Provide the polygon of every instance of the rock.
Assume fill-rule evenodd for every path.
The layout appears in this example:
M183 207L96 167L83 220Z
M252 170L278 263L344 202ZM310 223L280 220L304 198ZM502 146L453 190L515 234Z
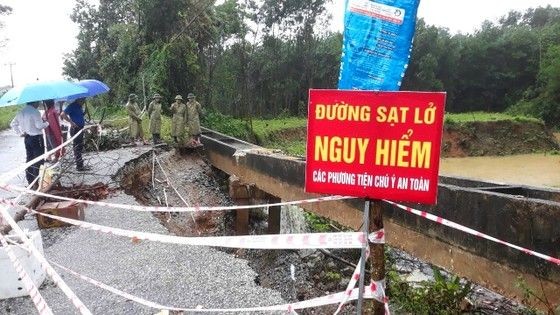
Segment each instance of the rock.
M460 306L461 311L465 312L469 312L473 310L474 304L469 298L464 298L461 302L459 306Z
M313 249L301 249L303 250L298 250L297 252L301 259L306 259L312 255L317 251Z
M408 275L405 278L406 281L412 283L413 286L416 285L421 282L430 280L430 277L420 271L421 270L415 269Z
M316 252L314 253L312 253L304 257L301 258L304 258L309 261L313 261L318 259L318 253Z
M329 261L327 264L327 268L333 270L337 268L336 264L332 261Z
M349 267L345 267L342 269L342 273L353 273L354 269L355 268Z
M349 282L350 282L350 278L342 278L339 282L339 287L345 288L347 287Z

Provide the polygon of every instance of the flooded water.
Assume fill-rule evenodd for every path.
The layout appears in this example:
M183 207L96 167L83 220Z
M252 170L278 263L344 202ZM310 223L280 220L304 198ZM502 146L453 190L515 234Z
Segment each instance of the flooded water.
M468 177L474 179L494 181L510 184L520 184L532 186L540 186L560 188L560 155L554 155L541 153L498 157L497 156L487 157L445 158L441 160L440 167L440 175Z

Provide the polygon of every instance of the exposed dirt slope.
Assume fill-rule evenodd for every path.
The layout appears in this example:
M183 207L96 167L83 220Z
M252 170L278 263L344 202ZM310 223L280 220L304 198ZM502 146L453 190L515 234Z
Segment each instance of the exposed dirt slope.
M500 121L492 122L470 122L459 124L450 124L445 126L442 145L442 157L488 156L498 156L540 152L544 151L557 150L559 147L553 134L542 124L534 122Z

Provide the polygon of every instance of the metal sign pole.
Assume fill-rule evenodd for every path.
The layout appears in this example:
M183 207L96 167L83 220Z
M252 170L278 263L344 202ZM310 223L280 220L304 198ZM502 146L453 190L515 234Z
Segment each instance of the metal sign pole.
M384 244L375 244L371 243L369 244L371 264L371 282L381 286L385 277L385 257ZM370 209L371 213L369 214L370 218L370 222L369 230L373 232L382 230L384 228L382 210L382 205L380 200L373 200ZM372 314L377 315L381 315L385 314L384 302L374 299L372 305ZM383 290L380 292L384 292L384 288Z
M369 218L370 200L366 199L364 207L363 222L363 231L365 238L365 242L362 248L361 253L361 258L359 278L359 293L357 307L357 314L360 315L362 314L363 303L364 285L365 273L366 259L367 261L366 252L369 245L368 236L369 230L368 232L369 226Z

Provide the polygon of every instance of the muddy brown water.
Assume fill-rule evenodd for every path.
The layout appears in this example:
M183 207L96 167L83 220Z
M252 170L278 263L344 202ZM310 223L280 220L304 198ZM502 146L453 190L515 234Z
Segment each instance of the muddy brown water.
M441 160L440 167L440 174L450 176L460 176L474 179L494 181L510 184L551 187L560 188L560 155L545 154L542 153L538 154L530 154L507 156L497 156L454 158L445 158Z

